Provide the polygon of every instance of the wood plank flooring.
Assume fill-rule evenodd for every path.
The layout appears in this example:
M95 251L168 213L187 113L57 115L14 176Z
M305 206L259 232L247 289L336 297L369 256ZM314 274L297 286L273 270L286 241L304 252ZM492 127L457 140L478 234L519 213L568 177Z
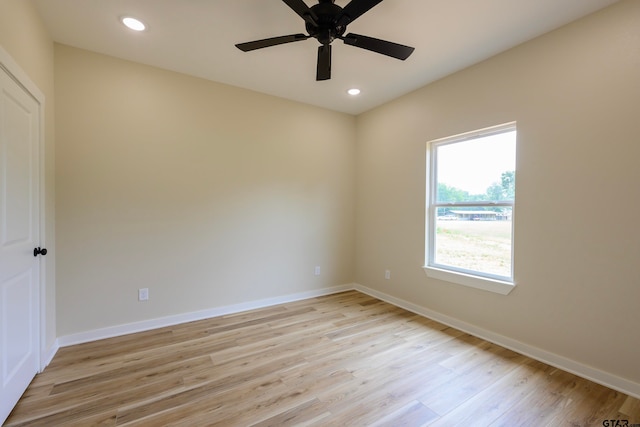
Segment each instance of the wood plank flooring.
M36 377L6 422L7 426L387 426L601 426L606 419L628 420L628 425L640 424L640 401L358 292L353 291L59 349L49 368Z

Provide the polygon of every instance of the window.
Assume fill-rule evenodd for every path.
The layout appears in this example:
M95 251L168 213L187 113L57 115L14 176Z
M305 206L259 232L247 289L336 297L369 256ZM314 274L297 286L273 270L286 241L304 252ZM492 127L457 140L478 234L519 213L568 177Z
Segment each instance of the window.
M425 270L428 276L460 284L505 294L509 293L515 285L513 278L513 222L515 195L516 161L516 129L515 122L433 141L427 143L427 225Z

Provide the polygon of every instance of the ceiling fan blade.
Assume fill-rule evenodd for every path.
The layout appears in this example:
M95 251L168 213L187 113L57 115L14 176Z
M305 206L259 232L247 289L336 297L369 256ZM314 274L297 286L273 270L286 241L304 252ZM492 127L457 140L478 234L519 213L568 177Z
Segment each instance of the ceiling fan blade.
M246 52L267 47L299 41L305 40L311 37L310 36L300 33L299 34L295 34L264 39L243 43L236 44L235 46L242 51Z
M350 33L345 36L341 37L345 44L346 44L368 50L388 56L403 60L407 59L413 52L415 48L387 41L353 33Z
M345 6L342 11L337 21L341 25L346 25L352 22L381 2L383 0L353 0Z
M317 81L325 80L329 80L331 77L331 45L322 45L318 47L317 75L316 78Z
M316 27L318 26L318 18L315 14L307 5L303 0L282 0L287 5L308 23Z

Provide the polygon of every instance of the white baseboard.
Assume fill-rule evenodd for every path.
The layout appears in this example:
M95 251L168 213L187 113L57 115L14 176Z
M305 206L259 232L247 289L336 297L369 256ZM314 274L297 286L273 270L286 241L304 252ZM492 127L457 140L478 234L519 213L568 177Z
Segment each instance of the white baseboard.
M394 305L457 329L477 337L509 349L547 364L636 398L640 398L640 384L592 367L567 358L490 331L440 313L378 291L359 284L354 284L354 289Z
M59 349L59 342L57 338L53 343L50 348L44 350L41 356L40 365L41 363L40 369L41 373L49 364Z
M640 399L640 384L544 350L482 328L390 295L356 283L333 287L276 297L204 310L99 329L59 337L55 344L48 352L45 358L47 364L51 361L58 348L118 336L225 315L326 295L352 290L356 290L412 312L437 321L467 333L589 380Z
M332 294L354 289L353 283L344 285L287 295L214 308L200 311L175 315L126 324L109 327L62 336L58 338L57 345L63 347L139 332L200 320L261 308L326 295Z

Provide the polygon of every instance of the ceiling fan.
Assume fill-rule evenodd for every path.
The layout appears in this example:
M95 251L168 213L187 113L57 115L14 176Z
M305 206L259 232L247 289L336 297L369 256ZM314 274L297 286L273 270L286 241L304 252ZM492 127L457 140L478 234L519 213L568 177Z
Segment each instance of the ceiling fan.
M301 17L305 22L307 34L299 33L236 44L236 47L245 52L272 46L316 38L320 44L318 51L316 81L331 79L331 43L336 39L342 40L345 44L368 50L402 60L407 59L415 49L412 47L353 33L344 34L347 26L352 22L381 2L383 0L352 0L343 8L335 4L333 0L319 0L319 3L310 7L302 0L284 0L282 1Z

